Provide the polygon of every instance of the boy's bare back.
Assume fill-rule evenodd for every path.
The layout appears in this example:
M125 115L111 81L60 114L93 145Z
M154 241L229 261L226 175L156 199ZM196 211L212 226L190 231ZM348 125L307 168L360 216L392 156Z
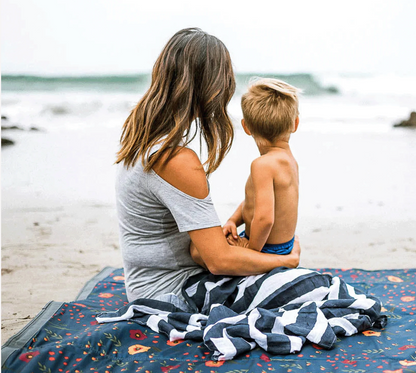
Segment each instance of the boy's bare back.
M245 243L250 249L281 255L288 254L293 248L298 212L299 179L297 163L291 152L289 145L290 135L296 132L299 124L298 89L280 80L269 78L264 78L254 82L242 97L242 109L243 113L242 126L247 135L252 136L260 153L260 157L254 160L251 165L251 171L245 187L245 199L238 207L223 227L223 231L230 243L241 240L237 235L237 227L245 225Z
M253 161L251 167L251 171L245 187L245 199L242 206L242 215L245 225L245 231L247 236L251 237L251 224L256 222L254 214L266 224L271 222L271 229L266 241L267 244L281 244L289 241L294 237L297 221L299 181L298 172L298 165L291 152L288 143L282 143L275 147L271 147L263 152L261 156Z

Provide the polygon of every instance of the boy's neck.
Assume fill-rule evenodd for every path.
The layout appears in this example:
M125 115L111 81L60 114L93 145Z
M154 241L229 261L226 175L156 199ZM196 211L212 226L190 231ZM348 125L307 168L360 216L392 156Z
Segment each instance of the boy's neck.
M290 150L289 142L290 136L288 136L285 138L278 139L272 142L262 139L255 139L255 141L261 155L267 154L271 151L276 150Z

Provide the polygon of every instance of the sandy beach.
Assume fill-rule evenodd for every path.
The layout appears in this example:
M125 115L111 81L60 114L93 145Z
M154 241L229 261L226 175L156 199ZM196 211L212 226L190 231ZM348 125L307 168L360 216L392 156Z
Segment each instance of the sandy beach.
M116 214L113 206L95 205L75 205L62 208L26 209L4 209L2 227L2 344L31 320L49 300L72 301L86 282L106 266L122 267L118 242ZM310 218L301 220L304 227L299 233L303 250L301 266L313 268L360 268L364 269L403 268L414 267L416 262L416 239L414 231L416 220L398 221L394 224L379 222L341 220L335 223L325 219L321 220Z
M88 280L106 266L122 267L118 239L118 232L113 190L114 168L112 158L117 142L118 129L108 131L94 146L94 153L102 155L77 157L77 148L87 148L96 134L86 131L81 138L75 132L57 133L34 133L23 131L14 134L17 144L2 151L2 344L32 319L49 300L71 301ZM293 151L297 156L301 172L301 198L298 228L302 249L301 266L312 268L358 268L370 270L389 268L407 268L416 266L416 233L415 200L412 187L415 180L414 145L416 131L408 131L404 136L397 131L383 134L326 133L302 130L293 139ZM212 195L223 223L242 197L244 181L249 168L234 165L247 165L256 154L256 150L250 139L237 130L235 146L222 166L210 180ZM319 151L311 151L307 144L320 138ZM383 152L389 144L401 152ZM355 152L347 151L353 141ZM24 169L24 175L15 172Z

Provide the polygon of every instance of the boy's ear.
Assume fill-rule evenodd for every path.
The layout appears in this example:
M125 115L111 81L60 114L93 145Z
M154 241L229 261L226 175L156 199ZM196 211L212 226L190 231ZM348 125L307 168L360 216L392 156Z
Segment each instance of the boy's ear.
M251 136L251 133L247 127L244 119L242 119L241 122L242 126L244 130L247 135Z
M295 121L294 128L295 129L291 132L294 133L297 131L299 124L299 117L298 115Z

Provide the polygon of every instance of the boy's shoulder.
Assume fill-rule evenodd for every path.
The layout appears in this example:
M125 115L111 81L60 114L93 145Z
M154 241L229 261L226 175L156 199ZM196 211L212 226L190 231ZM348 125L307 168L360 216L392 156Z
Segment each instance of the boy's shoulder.
M271 152L264 154L252 161L252 167L265 169L269 168L274 169L277 167L286 167L284 166L290 167L294 160L292 156L287 153L283 151L281 152L275 152L271 153Z
M273 163L271 159L265 155L262 155L252 161L251 166L251 170L266 170L272 167L273 167Z
M287 178L290 178L294 171L294 164L297 169L297 164L293 157L288 154L284 152L277 152L272 154L268 153L259 157L252 161L251 166L251 174L253 178L259 177L264 178L269 176L275 180L275 182L279 182L279 180L285 183Z

